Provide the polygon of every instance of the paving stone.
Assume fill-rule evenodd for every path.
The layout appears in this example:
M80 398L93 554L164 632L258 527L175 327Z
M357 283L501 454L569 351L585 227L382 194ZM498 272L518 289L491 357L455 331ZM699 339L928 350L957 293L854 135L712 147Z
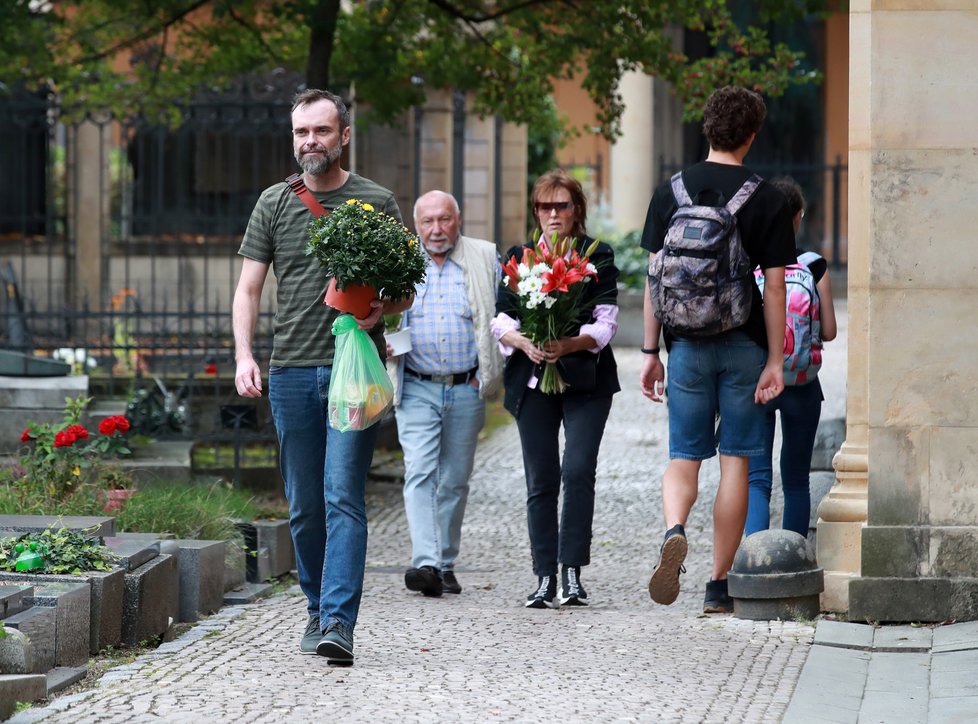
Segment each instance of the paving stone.
M881 626L874 631L873 648L874 652L895 651L930 652L933 633L931 628L923 626L916 627L907 625L902 626Z
M226 605L240 605L254 602L262 598L268 597L274 593L274 585L269 583L255 583L247 582L233 590L224 592L223 603Z
M183 622L196 622L201 615L214 614L223 604L224 591L225 559L225 543L221 541L191 540L176 540L175 544L178 548L178 563L180 586L180 597L179 620Z
M49 697L54 694L81 680L87 675L88 671L87 667L56 667L46 673L46 695Z
M936 627L933 631L932 652L937 653L978 648L978 621L972 621Z
M9 618L2 623L8 628L14 628L26 635L31 640L33 667L31 673L43 674L56 666L56 612L55 608L35 606L27 609Z
M179 578L176 558L162 553L126 575L122 623L122 644L133 647L144 641L150 641L167 633L179 615Z
M828 620L823 620L818 622L815 635L815 644L845 648L869 650L873 647L874 629L872 625L850 623Z
M85 663L88 659L90 646L91 590L88 581L81 582L54 582L36 583L34 593L28 600L34 606L49 607L55 609L55 665L74 666Z

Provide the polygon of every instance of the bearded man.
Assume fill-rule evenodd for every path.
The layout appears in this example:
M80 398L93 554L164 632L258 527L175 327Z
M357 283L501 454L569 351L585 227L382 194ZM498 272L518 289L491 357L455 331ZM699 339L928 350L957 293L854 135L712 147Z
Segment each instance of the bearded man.
M300 653L324 655L330 665L353 664L353 637L363 586L367 537L364 490L379 427L343 433L328 426L328 392L335 346L331 326L339 312L322 304L328 282L315 258L305 255L308 222L355 197L397 219L402 219L392 192L339 166L342 149L350 142L350 115L342 99L328 91L309 89L296 96L291 112L294 153L302 172L264 190L254 208L239 251L244 260L233 302L237 392L252 399L263 395L262 374L251 350L262 290L270 266L274 266L277 285L274 341L269 370L269 397L280 446L280 467L284 479L300 586L307 599L308 618L299 646ZM383 350L382 314L400 312L411 305L411 298L395 304L374 298L369 316L356 321Z

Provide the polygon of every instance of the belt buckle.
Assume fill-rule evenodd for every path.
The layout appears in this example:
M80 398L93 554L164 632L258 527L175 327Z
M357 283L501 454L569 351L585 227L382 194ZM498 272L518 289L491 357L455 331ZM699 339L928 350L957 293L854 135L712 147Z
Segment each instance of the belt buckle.
M449 374L447 375L431 375L432 381L451 387L454 385L454 375Z

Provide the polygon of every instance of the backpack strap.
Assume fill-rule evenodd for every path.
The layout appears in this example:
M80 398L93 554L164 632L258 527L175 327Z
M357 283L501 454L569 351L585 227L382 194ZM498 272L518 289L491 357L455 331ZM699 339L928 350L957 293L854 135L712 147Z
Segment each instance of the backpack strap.
M810 268L812 263L822 258L817 252L807 251L801 254L797 257L798 263Z
M750 176L726 205L725 207L731 215L735 215L741 208L752 196L759 186L763 179L755 173Z
M299 198L316 218L328 215L327 211L315 197L311 191L305 185L301 174L295 173L285 180L292 190Z
M692 205L692 200L682 178L682 173L681 171L674 174L671 178L671 187L677 202L678 206L682 207Z

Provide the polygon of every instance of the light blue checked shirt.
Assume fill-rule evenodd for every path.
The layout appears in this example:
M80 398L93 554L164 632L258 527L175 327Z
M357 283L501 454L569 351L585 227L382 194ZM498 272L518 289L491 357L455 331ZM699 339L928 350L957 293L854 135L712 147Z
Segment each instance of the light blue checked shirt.
M407 313L407 323L410 327L412 348L405 358L406 367L423 374L445 375L466 372L478 366L478 352L472 314L464 281L464 271L449 254L441 268L429 257L426 271L427 281L417 286L414 304Z

